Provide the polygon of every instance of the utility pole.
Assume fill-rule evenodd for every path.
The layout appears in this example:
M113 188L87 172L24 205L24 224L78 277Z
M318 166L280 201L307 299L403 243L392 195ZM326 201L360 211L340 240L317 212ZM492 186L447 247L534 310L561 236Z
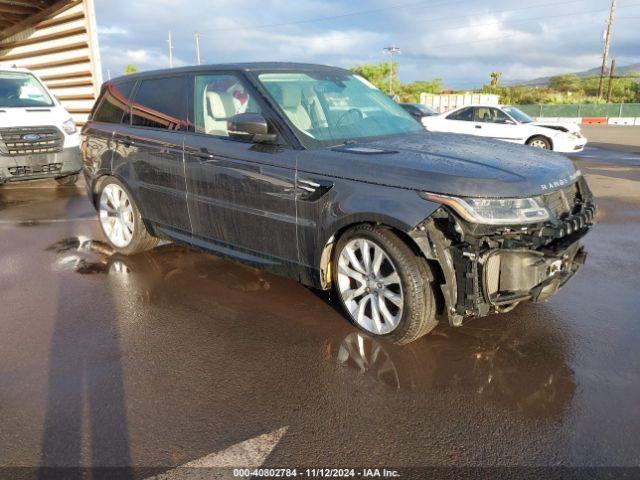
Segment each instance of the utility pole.
M171 31L169 31L168 38L169 59L169 67L173 69L173 50L174 48L172 40L172 36Z
M401 53L400 48L392 44L391 46L383 48L384 52L389 54L391 59L390 65L389 86L389 91L390 95L394 95L392 83L393 77L394 71L393 73L394 63L394 55Z
M200 47L200 35L197 31L194 35L195 35L196 56L196 64L199 65L201 64Z
M609 81L607 93L607 103L610 103L611 99L613 84L615 72L615 67L616 63L615 59L612 59L611 64L609 76Z
M613 24L615 17L616 8L617 0L612 0L611 5L609 17L606 30L601 72L599 83L598 92L598 98L601 98L603 93L605 76L606 76L606 69L610 47L610 43Z

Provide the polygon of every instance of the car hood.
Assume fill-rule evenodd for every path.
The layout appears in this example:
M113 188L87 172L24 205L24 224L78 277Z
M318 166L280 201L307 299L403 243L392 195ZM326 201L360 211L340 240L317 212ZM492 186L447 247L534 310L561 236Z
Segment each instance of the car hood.
M58 127L64 121L72 116L62 107L57 105L50 107L16 108L0 108L0 128L13 127L26 127L52 125Z
M561 131L572 133L577 133L581 132L579 124L571 122L562 122L548 121L542 120L540 121L532 122L531 125L550 128L555 129Z
M350 179L401 188L460 196L493 197L523 197L534 196L561 188L575 181L578 175L572 161L562 155L525 146L465 135L443 133L426 132L396 136L318 151L305 151L299 156L298 165L299 171Z

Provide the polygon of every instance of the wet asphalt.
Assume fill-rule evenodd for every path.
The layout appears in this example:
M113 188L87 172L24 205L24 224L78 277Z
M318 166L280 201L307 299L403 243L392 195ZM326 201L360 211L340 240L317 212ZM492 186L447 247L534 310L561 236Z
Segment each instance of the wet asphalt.
M286 432L264 463L273 466L546 466L640 466L640 154L633 162L628 151L590 148L576 161L591 182L599 204L598 223L585 240L589 255L586 265L564 289L547 303L521 305L511 313L473 320L458 329L442 324L430 335L403 348L371 340L349 325L331 295L310 290L295 282L169 243L143 255L124 257L113 253L104 240L82 187L58 187L47 181L0 187L0 467L67 466L105 466L174 467L285 426Z

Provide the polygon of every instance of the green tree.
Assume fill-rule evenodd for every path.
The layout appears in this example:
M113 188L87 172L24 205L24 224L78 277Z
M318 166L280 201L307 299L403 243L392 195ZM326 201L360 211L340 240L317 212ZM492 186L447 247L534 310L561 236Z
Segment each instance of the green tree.
M565 74L551 77L549 81L549 88L557 91L564 92L577 92L581 90L581 78L574 74Z
M124 72L125 76L126 75L138 72L139 71L138 67L134 64L129 64L125 67Z
M387 62L383 62L378 64L364 64L355 66L349 69L352 72L363 77L385 93L389 94L389 80L391 63ZM393 71L393 76L392 83L393 91L397 93L400 85L399 83L397 74L398 70L398 64L394 62Z
M394 62L392 84L393 92L398 95L401 102L419 102L420 93L441 93L443 89L443 80L438 78L427 81L416 81L405 85L400 82L397 74L398 70L398 64ZM349 69L352 72L363 77L385 93L390 94L389 88L390 62L383 62L378 64L364 64L355 66Z
M401 84L398 93L402 102L416 103L420 101L420 93L431 93L438 94L443 91L443 83L442 79L437 78L429 81L417 81L407 84Z

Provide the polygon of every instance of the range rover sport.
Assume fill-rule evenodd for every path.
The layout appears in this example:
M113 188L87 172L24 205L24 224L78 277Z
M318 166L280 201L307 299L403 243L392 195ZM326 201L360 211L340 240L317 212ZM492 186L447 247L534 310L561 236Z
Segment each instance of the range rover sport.
M461 325L464 319L510 310L522 301L542 301L552 296L577 270L586 256L580 241L592 224L595 208L588 184L570 160L560 154L468 136L426 132L407 112L364 79L338 68L304 64L258 63L191 67L135 74L107 82L81 135L87 191L98 211L101 227L109 243L122 254L133 254L154 247L161 238L197 247L291 277L313 288L334 289L351 321L369 334L398 343L410 342L434 329L439 308L453 325Z

